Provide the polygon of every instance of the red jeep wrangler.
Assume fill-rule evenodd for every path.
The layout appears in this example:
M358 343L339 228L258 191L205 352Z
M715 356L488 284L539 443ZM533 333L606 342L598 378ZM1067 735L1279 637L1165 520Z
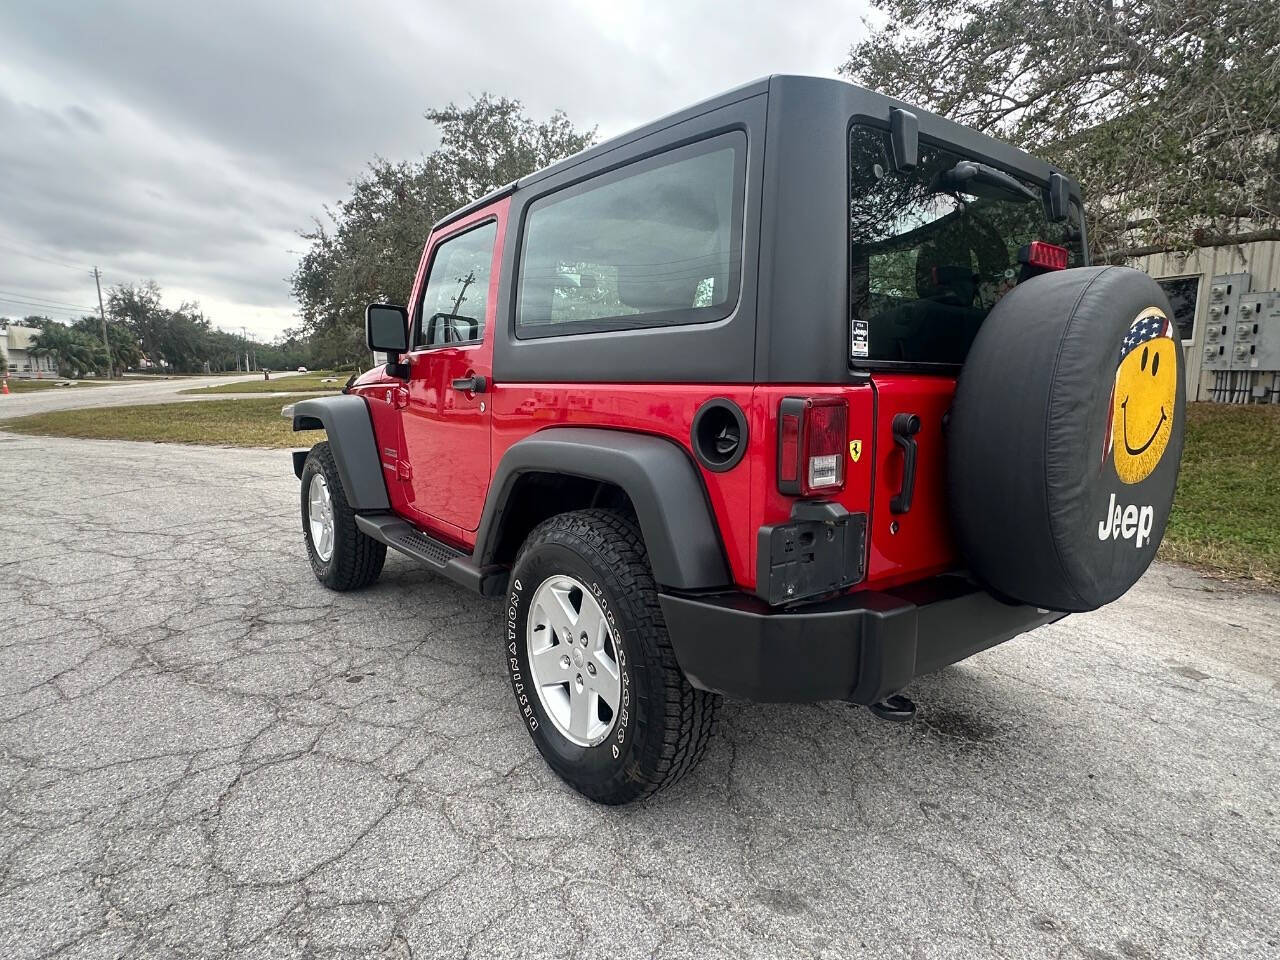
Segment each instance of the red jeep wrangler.
M295 430L325 429L328 441L294 454L306 547L317 578L336 591L373 583L389 546L483 596L504 598L503 646L518 710L546 762L575 789L601 803L626 803L675 782L705 750L720 695L763 701L850 700L890 717L910 717L913 705L898 693L913 679L1065 615L1101 606L1123 594L1149 565L1165 529L1182 447L1184 384L1165 297L1146 275L1120 267L1088 267L1079 188L1060 171L1010 146L842 81L777 76L750 84L590 149L498 190L438 222L427 239L408 307L374 304L366 310L367 342L389 361L353 380L341 395L286 407Z

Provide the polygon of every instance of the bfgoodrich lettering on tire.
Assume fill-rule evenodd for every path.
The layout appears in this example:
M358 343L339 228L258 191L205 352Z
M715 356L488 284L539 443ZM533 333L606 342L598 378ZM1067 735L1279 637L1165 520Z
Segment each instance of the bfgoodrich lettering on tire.
M948 437L951 504L957 538L973 573L997 594L1025 603L1066 612L1092 610L1119 597L1137 581L1155 556L1169 516L1183 445L1185 386L1181 346L1174 337L1170 308L1159 286L1145 274L1123 267L1098 267L1050 273L1019 284L995 306L981 328L959 377Z
M666 630L642 539L633 522L608 510L585 510L555 516L537 527L525 542L513 568L506 607L504 642L509 673L520 717L549 766L571 786L594 801L621 804L649 795L679 780L700 758L710 737L719 697L692 688L678 667Z

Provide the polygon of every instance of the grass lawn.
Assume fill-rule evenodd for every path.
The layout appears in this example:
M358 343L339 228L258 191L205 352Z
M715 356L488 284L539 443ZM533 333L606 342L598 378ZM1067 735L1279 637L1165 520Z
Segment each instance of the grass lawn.
M222 384L207 387L187 389L179 392L186 394L235 394L308 391L315 392L340 390L348 378L350 373L336 372L316 371L311 373L283 376L274 373L271 380L263 380L260 376L255 380ZM331 378L336 378L334 383L322 383L321 380Z
M1280 587L1280 406L1196 404L1188 404L1186 442L1174 508L1160 552L1162 558L1185 562L1222 575L1259 580Z
M274 397L180 402L163 404L91 408L44 413L2 422L0 428L18 433L98 439L113 439L230 446L277 447L309 446L323 437L312 431L301 437L293 432L289 423L280 416L282 399Z
M80 380L71 386L59 386L58 380L42 379L27 380L9 379L8 384L11 393L18 393L31 392L50 389L70 389L83 386L98 386L109 381L100 381Z

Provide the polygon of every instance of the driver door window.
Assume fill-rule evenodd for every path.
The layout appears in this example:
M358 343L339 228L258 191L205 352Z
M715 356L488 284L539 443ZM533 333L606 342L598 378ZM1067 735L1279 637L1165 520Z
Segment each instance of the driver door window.
M419 349L479 342L483 339L490 287L494 245L497 231L497 223L489 222L445 241L435 249L422 297L415 333L414 346Z

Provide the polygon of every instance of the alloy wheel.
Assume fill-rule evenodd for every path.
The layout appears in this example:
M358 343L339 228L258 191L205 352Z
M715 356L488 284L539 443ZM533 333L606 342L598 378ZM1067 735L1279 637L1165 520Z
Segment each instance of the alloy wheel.
M527 628L527 653L535 688L544 711L560 734L577 746L590 747L602 742L612 730L620 708L621 690L618 648L602 608L580 581L566 574L547 578L533 594Z

